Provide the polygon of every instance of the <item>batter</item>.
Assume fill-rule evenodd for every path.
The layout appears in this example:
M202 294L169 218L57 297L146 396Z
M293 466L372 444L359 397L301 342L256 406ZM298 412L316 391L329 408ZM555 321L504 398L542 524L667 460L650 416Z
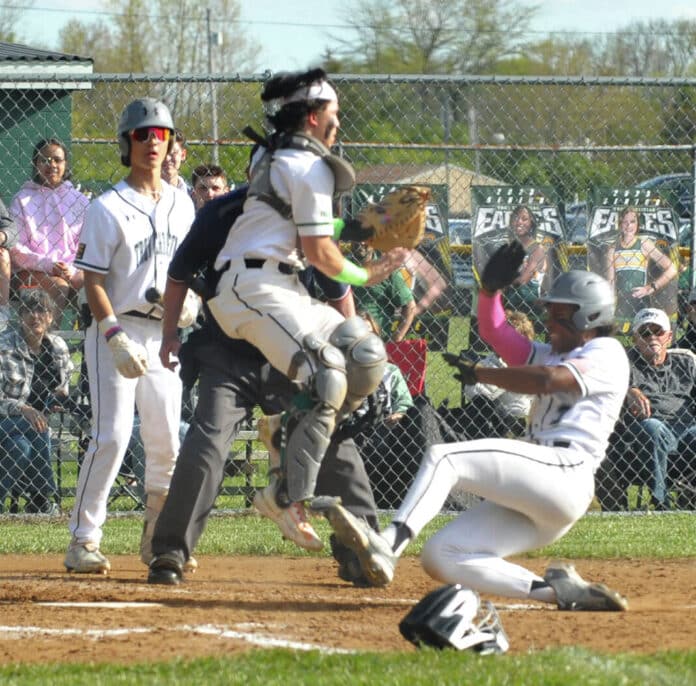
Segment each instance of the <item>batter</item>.
M122 163L131 169L129 175L91 203L87 212L75 266L85 271L85 293L94 319L85 334L85 352L93 417L91 439L79 472L75 503L68 526L72 536L64 564L68 570L80 573L107 573L111 564L99 550L109 493L122 461L132 433L135 405L141 420L141 435L146 455L145 490L147 498L141 557L149 564L152 529L166 496L179 447L178 437L181 402L181 380L160 364L161 310L148 302L144 293L152 287L164 291L168 265L175 250L190 228L195 212L189 196L160 180L161 166L173 139L173 121L166 106L150 97L133 101L124 111L119 122L118 134Z

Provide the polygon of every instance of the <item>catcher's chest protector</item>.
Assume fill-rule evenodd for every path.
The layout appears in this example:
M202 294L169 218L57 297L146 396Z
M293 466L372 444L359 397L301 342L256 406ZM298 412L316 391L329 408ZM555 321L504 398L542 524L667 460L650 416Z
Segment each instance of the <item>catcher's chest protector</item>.
M335 184L335 193L341 193L351 190L355 182L355 173L351 165L341 158L335 155L317 139L303 134L296 133L282 136L272 148L267 148L259 161L254 167L248 193L271 206L286 219L292 219L292 207L279 197L272 185L270 177L271 166L274 152L279 149L288 148L312 152L323 159L329 166L334 174Z

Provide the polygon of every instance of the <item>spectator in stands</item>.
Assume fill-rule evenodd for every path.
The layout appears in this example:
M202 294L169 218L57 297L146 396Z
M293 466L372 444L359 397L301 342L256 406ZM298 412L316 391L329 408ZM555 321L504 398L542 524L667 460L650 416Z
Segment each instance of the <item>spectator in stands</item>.
M417 289L421 296L417 299L414 317L419 317L431 308L447 288L447 282L440 272L424 254L420 249L412 249L404 262L404 268L409 276L409 284L415 295Z
M383 422L389 426L393 426L402 419L407 411L414 406L413 399L408 389L407 383L400 369L389 361L386 365L382 382L385 392L383 411ZM373 332L379 336L382 335L379 325L373 316L369 312L361 311L357 314L367 321Z
M620 452L624 455L633 455L639 462L635 467L648 466L652 472L651 493L657 509L667 509L669 505L667 478L670 454L676 451L680 440L689 443L696 440L696 354L682 349L668 349L673 338L668 315L662 309L646 308L636 313L632 326L634 346L628 353L631 366L631 380L625 403L626 417L624 421L625 430L620 431Z
M161 178L171 185L190 194L191 190L184 178L180 173L181 166L185 161L187 157L186 139L182 131L175 128L174 137L174 141L163 163L161 171Z
M18 309L19 325L0 333L0 471L2 475L0 488L1 504L9 493L19 493L27 496L26 512L57 513L57 507L54 501L56 488L51 461L51 445L47 414L58 408L67 395L70 376L73 368L67 345L63 339L48 332L53 322L54 303L45 291L36 288L21 291Z
M11 259L9 250L13 245L16 239L16 227L3 202L0 199L0 331L5 329L10 318L9 302L11 271Z
M497 386L479 382L474 385L462 387L463 399L463 416L458 425L468 439L499 437L516 437L524 434L533 396L504 390ZM506 309L506 319L517 331L533 342L535 335L534 327L529 317L523 312ZM479 362L482 366L494 368L503 368L508 365L495 353L490 353Z
M686 326L683 333L677 342L677 347L687 349L696 352L696 287L689 292L685 306L686 322Z
M191 196L195 206L198 211L205 203L214 198L224 194L230 190L225 172L220 166L213 164L203 164L196 167L192 174L192 189Z
M24 183L11 202L10 211L17 227L17 238L15 244L10 250L13 268L18 280L18 287L39 287L48 293L56 307L56 323L60 323L60 316L68 303L76 300L76 293L83 285L83 273L73 266L85 212L89 202L88 198L74 187L70 180L70 171L66 146L56 138L41 140L35 145L32 156L33 174L32 179Z
M631 320L641 308L648 308L655 294L666 287L672 280L678 277L678 270L668 256L659 249L651 238L639 237L639 213L634 207L628 207L623 209L619 215L619 234L615 243L608 248L606 257L607 265L607 279L614 285L617 296L617 307L616 314L619 325L622 320ZM660 272L660 276L651 280L649 275L655 266Z
M356 286L352 287L356 308L367 312L374 318L380 329L384 340L392 340L396 342L403 340L411 327L415 316L416 306L413 294L400 273L396 270L386 279L380 283L369 288ZM378 258L375 251L365 243L355 243L351 245L352 255L357 264L364 265Z

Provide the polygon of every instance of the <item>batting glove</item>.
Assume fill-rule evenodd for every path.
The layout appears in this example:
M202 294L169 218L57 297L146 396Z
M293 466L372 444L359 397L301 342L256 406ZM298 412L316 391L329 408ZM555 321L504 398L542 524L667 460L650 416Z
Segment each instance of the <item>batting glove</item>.
M181 312L177 324L178 328L186 328L192 326L198 315L200 304L199 298L193 291L189 289L184 300Z
M462 356L462 352L458 355L450 353L443 353L443 358L448 364L456 369L456 373L454 374L454 378L460 381L464 385L473 385L478 382L476 374L477 363Z
M511 284L518 276L526 254L524 247L517 239L511 243L502 245L491 255L481 274L481 285L487 291L492 293L505 288Z
M114 357L115 365L120 374L126 378L136 378L144 374L148 368L147 353L145 347L135 342L129 338L125 332L120 331L109 338L107 343Z

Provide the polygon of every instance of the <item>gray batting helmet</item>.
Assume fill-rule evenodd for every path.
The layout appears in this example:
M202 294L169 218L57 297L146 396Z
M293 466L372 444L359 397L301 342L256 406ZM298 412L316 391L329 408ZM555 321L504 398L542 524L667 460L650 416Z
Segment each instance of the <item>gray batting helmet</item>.
M571 319L576 328L583 331L613 324L615 311L615 296L611 284L604 278L590 271L578 270L571 270L560 275L555 281L548 296L541 298L543 303L569 303L579 307Z
M123 110L119 122L117 132L122 163L126 166L130 166L130 147L131 143L128 134L131 130L150 126L168 128L173 134L174 128L172 117L169 110L165 104L153 98L145 97L133 101ZM173 139L171 135L169 145L173 144Z

